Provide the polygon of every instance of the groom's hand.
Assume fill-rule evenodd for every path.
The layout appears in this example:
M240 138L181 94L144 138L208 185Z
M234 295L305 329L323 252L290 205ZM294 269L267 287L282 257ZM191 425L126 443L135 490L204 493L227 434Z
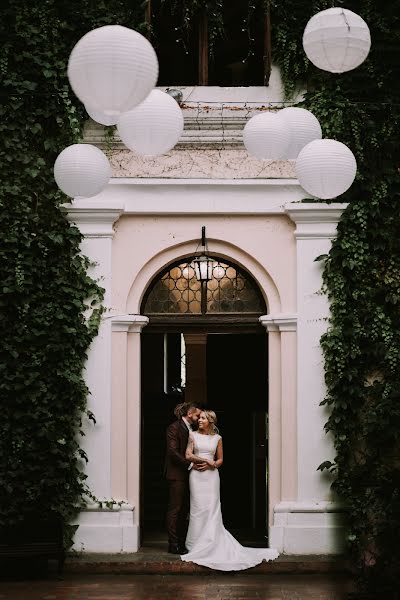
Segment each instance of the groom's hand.
M200 471L204 471L210 468L210 465L206 462L201 462L203 463L198 463L194 464L193 468L196 470Z

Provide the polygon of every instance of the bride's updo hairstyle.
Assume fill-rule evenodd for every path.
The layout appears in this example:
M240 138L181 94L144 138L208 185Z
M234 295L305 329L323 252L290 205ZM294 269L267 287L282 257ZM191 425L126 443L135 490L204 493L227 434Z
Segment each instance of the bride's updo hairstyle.
M210 430L212 435L218 434L220 432L219 431L216 425L217 421L216 413L214 411L210 410L203 410L202 412L204 413L210 425Z

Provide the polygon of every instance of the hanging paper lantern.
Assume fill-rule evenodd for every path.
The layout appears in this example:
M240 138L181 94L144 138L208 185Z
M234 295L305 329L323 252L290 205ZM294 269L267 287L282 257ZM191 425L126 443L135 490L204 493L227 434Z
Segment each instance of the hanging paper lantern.
M153 90L146 99L136 108L122 115L117 123L117 130L124 144L130 149L142 155L148 155L152 156L164 154L173 148L183 133L184 121L181 109L175 100L165 92L158 90Z
M303 36L303 48L310 61L318 68L334 73L342 73L356 68L365 60L369 52L371 44L370 32L367 24L359 15L347 9L335 7L320 12L313 16L307 23Z
M303 147L313 140L322 138L322 131L318 120L311 112L305 109L297 107L288 107L281 110L277 113L279 117L285 120L291 132L291 139L288 151L286 157L289 159L296 159Z
M90 108L86 106L85 107L86 111L89 116L90 117L96 122L103 125L108 126L116 125L117 122L119 117L116 115L106 115Z
M102 151L93 145L87 144L74 144L64 149L57 158L54 165L54 174L55 180L58 186L64 193L73 198L78 197L91 197L96 195L102 191L106 186L111 176L111 168L108 159Z
M118 115L130 110L142 102L146 98L157 82L158 72L158 62L156 54L151 44L144 36L129 28L117 25L110 25L95 29L87 33L77 42L70 55L68 67L68 75L71 86L77 97L87 106L106 115Z
M279 118L277 114L265 112L252 117L246 124L243 131L243 138L244 144L249 153L259 159L270 159L272 160L285 158L288 150L291 137L289 128L284 119Z
M299 182L306 192L316 197L323 199L328 199L335 198L349 189L353 182L357 171L357 165L355 157L349 148L344 144L338 141L330 139L313 140L303 148L299 154L296 161L296 171Z

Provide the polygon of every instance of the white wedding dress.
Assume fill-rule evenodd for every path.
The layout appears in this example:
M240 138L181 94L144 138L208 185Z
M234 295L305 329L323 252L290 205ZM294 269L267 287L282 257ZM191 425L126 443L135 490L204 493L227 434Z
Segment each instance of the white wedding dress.
M191 562L214 569L225 571L235 571L247 569L265 561L273 560L278 557L278 553L275 549L263 548L253 548L243 547L224 527L222 517L220 499L220 482L218 469L199 471L192 469L189 476L190 494L190 519L188 532L186 540L186 546L189 552L180 558L184 561ZM217 445L221 435L207 435L196 432L191 432L194 442L194 454L209 459L214 460Z

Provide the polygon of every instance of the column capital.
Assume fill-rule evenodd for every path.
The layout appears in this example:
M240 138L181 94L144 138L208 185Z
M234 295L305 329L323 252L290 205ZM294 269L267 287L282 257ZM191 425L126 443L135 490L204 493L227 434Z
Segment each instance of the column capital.
M265 327L268 332L295 332L297 328L297 315L293 314L277 314L275 315L263 315L259 317L259 321L263 327Z
M343 212L346 208L348 204L342 203L305 202L303 203L294 203L286 204L284 208L285 212L296 225L296 229L294 234L296 239L331 239L336 236L337 224Z
M136 315L129 314L125 315L121 315L112 317L112 331L114 332L137 333L141 333L142 329L148 324L149 318L143 315Z
M107 204L93 201L91 204L88 199L77 199L68 204L63 204L61 208L66 212L66 216L69 221L77 226L85 238L113 238L115 232L113 225L124 211L124 206Z

